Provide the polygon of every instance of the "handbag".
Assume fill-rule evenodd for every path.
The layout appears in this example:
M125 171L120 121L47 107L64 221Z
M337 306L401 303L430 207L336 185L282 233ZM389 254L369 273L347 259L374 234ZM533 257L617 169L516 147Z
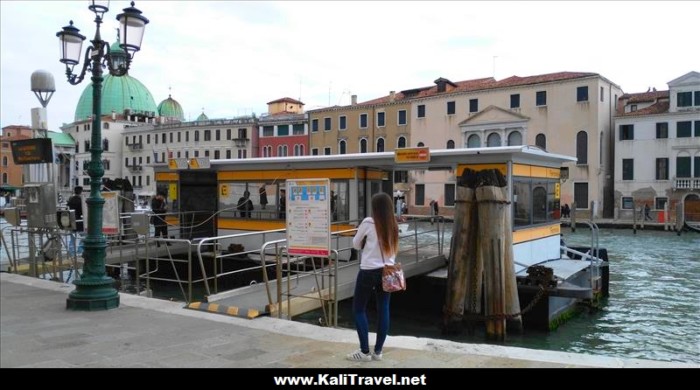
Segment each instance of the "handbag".
M382 258L385 265L384 266L382 274L382 287L385 292L395 292L399 291L406 290L406 283L404 273L401 264L397 263L393 265L389 265L385 263L384 257L382 252Z

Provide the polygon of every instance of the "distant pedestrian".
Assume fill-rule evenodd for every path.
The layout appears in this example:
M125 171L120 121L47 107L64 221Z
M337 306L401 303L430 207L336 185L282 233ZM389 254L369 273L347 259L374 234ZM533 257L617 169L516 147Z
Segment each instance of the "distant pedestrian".
M167 224L165 219L165 215L167 210L167 205L164 194L160 192L151 200L151 209L154 214L151 218L151 222L155 228L154 236L156 237L168 238ZM160 246L160 243L157 245Z
M286 191L283 189L280 190L279 203L279 219L286 219Z
M84 229L82 205L83 203L81 194L84 188L80 186L76 186L74 189L74 193L69 199L67 203L68 208L74 211L74 215L76 223L76 230L71 236L69 247L70 254L74 254L77 245L78 247L78 254L82 253L82 244L80 237Z
M439 214L439 206L437 200L431 200L430 205L431 221L431 225L433 225L437 220L437 218L436 218Z
M650 207L648 203L645 203L644 212L644 217L645 221L651 221L652 219L650 215Z
M562 217L565 218L569 218L570 216L570 208L568 204L564 204L564 205L562 208Z
M242 218L251 218L251 211L255 208L250 198L250 192L245 189L243 196L238 200L237 207L239 211Z
M266 209L266 204L267 206L268 202L265 184L264 184L260 186L259 191L259 200L261 207L262 210Z

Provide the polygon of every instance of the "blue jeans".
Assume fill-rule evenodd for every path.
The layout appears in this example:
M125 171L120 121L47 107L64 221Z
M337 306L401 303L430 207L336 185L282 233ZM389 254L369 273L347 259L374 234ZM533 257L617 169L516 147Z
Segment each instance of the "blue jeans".
M389 328L389 314L390 294L382 290L382 268L372 270L360 270L357 277L354 294L353 303L353 312L361 349L363 353L369 353L369 342L368 338L369 326L366 308L373 292L375 297L378 316L376 334L377 334L374 352L381 353Z

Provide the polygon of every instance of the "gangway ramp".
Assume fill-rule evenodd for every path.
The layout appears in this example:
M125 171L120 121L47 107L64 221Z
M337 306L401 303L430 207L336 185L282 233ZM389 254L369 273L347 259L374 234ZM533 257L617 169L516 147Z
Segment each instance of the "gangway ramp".
M279 282L272 279L269 283L269 293L272 298L273 304L268 300L268 292L264 283L256 284L209 296L206 303L199 302L191 303L188 308L220 313L248 318L253 318L264 315L277 315L276 306ZM325 285L320 283L320 274L306 273L284 277L281 284L282 310L281 316L294 316L320 308L323 302L332 299L331 294L330 283L326 273ZM446 260L444 254L426 253L417 253L413 251L407 254L399 254L397 261L401 263L407 278L431 272L445 265ZM337 301L353 297L355 280L360 266L357 261L339 263L337 274ZM289 310L287 310L287 303L289 297ZM287 290L289 285L289 295Z

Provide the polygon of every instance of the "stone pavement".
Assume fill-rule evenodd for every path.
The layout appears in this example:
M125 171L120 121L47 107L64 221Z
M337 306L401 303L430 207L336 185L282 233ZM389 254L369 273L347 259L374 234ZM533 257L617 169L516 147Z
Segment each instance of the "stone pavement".
M137 367L146 368L163 367L212 368L219 367L242 368L447 368L502 367L700 367L696 365L628 359L478 344L464 344L442 340L389 335L384 352L384 360L379 362L348 362L344 356L358 347L354 330L326 328L313 325L266 317L251 320L186 309L180 303L122 294L120 307L109 311L79 312L66 310L66 297L74 286L6 273L0 273L0 368L23 367Z

